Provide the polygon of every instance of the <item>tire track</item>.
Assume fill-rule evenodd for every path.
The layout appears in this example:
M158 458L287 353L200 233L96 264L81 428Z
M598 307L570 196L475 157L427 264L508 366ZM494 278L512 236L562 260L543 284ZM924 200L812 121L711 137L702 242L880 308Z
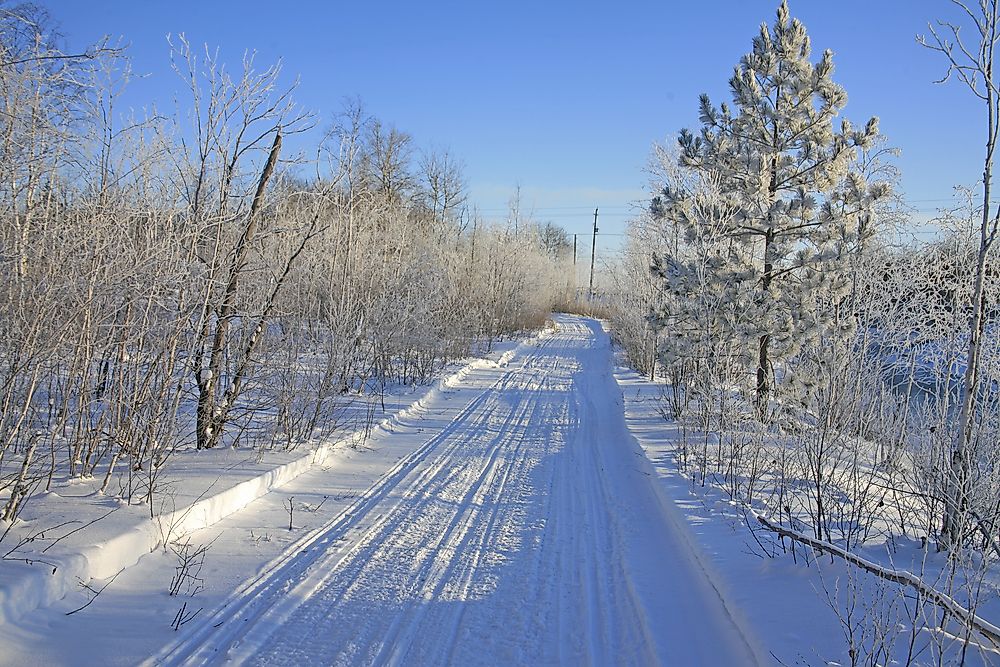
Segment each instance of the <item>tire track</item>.
M397 463L375 484L339 515L317 531L293 544L284 555L269 565L261 576L249 582L235 592L225 604L181 642L174 644L144 663L150 665L202 664L216 657L216 648L238 641L246 626L271 608L289 588L289 582L300 580L323 554L317 549L328 547L348 531L353 529L378 503L389 496L400 482L431 455L440 444L465 425L465 421L489 400L497 389L511 380L505 373L478 394L436 435ZM547 339L543 339L542 350L551 342Z
M414 473L411 480L399 483L401 502L383 512L377 521L341 560L339 568L330 567L327 577L288 598L310 597L310 605L296 615L296 608L285 614L270 613L264 626L276 627L282 623L306 629L330 616L335 608L343 609L347 601L372 595L373 590L396 589L400 604L386 629L385 619L377 615L354 619L360 625L352 627L352 641L333 655L312 653L307 659L333 663L384 662L408 645L424 613L422 601L438 594L437 583L446 581L447 571L436 564L447 561L448 554L461 553L465 535L476 522L478 511L468 512L470 502L494 477L483 472L492 470L503 445L511 441L511 434L527 429L527 417L535 403L524 391L545 376L534 367L552 343L548 340L526 354L519 368L514 367L490 389L490 397L480 408L483 414L461 416L467 429L448 435L427 467ZM284 655L295 656L300 646L292 636L303 632L287 632L274 644L259 640L234 652L234 659L279 665ZM433 501L450 495L458 497L451 504L463 510L449 516L443 503ZM502 399L511 395L521 396L514 411L508 408ZM414 563L404 572L392 567L392 561L405 562L409 558ZM394 652L383 653L383 647L394 647ZM344 583L327 585L336 578ZM517 461L516 454L507 460Z
M397 464L347 510L297 547L206 623L220 626L200 631L169 655L168 664L238 663L263 665L446 664L610 664L637 665L676 662L692 623L704 622L698 637L720 637L721 652L714 644L687 655L719 655L725 664L740 664L732 629L721 622L719 599L703 600L707 574L691 567L689 553L665 553L676 545L679 526L666 521L649 478L635 468L610 369L610 351L599 327L591 321L561 317L559 332L518 350L485 388L468 388L476 378L464 377L455 390L474 395L445 426ZM441 414L454 406L427 405L426 413ZM695 619L676 609L679 604L696 606Z

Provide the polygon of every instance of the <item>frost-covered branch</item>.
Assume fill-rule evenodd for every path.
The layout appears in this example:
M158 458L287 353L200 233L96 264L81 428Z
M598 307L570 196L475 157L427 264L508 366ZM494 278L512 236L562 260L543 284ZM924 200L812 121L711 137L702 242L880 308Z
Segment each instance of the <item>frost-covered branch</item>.
M836 545L784 526L761 515L749 510L760 525L772 532L810 547L820 552L835 556L880 578L910 588L923 598L930 601L968 626L974 629L996 649L1000 651L1000 628L979 616L962 605L955 599L928 585L919 577L907 571L888 568L863 558Z

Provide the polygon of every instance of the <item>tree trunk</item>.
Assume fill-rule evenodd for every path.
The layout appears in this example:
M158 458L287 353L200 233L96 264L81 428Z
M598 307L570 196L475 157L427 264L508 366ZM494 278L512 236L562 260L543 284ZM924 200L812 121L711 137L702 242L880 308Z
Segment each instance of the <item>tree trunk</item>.
M758 362L756 372L756 408L759 418L762 422L766 419L769 401L769 396L771 387L769 379L770 357L770 333L765 333L759 337L758 354ZM761 281L762 289L766 299L772 280L773 265L770 259L771 247L774 241L774 231L769 229L765 236L764 263L764 269Z
M992 218L990 201L993 160L997 139L997 111L993 72L993 48L996 39L997 21L996 6L991 16L986 17L992 38L987 43L982 72L986 83L984 99L987 109L987 139L983 178L982 214L979 232L980 241L976 264L969 325L969 339L966 364L963 379L959 423L951 460L951 474L942 526L942 547L950 549L960 548L969 509L969 495L973 460L972 443L973 439L972 426L978 403L979 377L982 342L986 324L985 273L990 251L996 237L997 220Z
M246 225L234 249L229 269L229 276L221 302L215 310L215 319L207 369L196 367L196 379L198 390L198 400L196 414L196 436L198 449L212 448L218 445L221 439L232 401L218 395L229 331L235 315L235 307L239 278L245 266L250 247L257 233L258 216L268 181L273 173L281 146L282 138L279 130L276 135L253 198Z

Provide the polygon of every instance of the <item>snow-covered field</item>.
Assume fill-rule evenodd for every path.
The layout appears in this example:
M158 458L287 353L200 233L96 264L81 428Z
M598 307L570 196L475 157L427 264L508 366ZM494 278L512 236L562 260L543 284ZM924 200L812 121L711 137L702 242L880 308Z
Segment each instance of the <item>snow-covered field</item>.
M0 639L3 664L199 664L212 661L257 664L553 664L769 664L770 658L690 528L669 501L649 461L626 429L620 390L614 379L609 339L597 322L566 317L551 331L516 348L497 365L479 363L372 435L361 449L346 448L218 522L182 538L189 554L208 544L202 563L181 568L184 546L153 552L120 574L85 610L65 616L92 597L83 587L54 604L3 624ZM184 574L176 596L166 594L176 573ZM105 582L89 581L97 591Z

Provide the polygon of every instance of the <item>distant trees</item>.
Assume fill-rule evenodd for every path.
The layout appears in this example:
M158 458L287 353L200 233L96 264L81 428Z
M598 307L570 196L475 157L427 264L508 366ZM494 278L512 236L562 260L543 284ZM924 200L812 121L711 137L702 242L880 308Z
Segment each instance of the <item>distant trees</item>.
M429 210L432 218L450 220L461 211L467 200L465 177L462 172L462 163L446 150L433 150L422 154L419 161L422 201Z
M413 193L416 183L410 169L412 154L412 137L393 126L387 126L379 119L371 119L368 128L368 151L365 158L370 170L371 177L381 195L391 201L401 201L403 197Z
M555 258L559 258L567 252L572 250L573 244L566 230L561 227L550 222L543 223L537 226L540 243L545 250Z

